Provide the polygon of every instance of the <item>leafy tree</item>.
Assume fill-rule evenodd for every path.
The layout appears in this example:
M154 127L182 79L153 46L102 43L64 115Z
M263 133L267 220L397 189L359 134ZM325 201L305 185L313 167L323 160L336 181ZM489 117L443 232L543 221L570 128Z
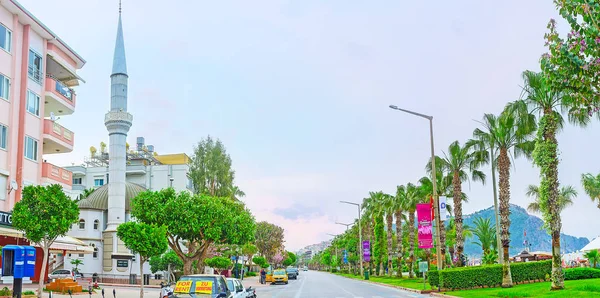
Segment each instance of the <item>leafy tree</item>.
M230 194L231 198L235 200L239 200L240 198L245 196L245 192L244 192L237 186L232 186L231 191L230 189Z
M550 30L544 35L548 52L542 55L540 62L543 73L548 82L549 86L553 92L564 92L573 98L571 113L575 115L590 115L600 110L599 99L600 81L596 79L600 69L600 29L599 25L600 15L600 7L596 1L566 0L553 0L561 16L569 23L571 30L566 37L560 35L555 22L552 18L546 27Z
M81 193L75 201L77 202L81 200L86 198L94 192L96 190L93 188L87 188L89 189L84 189L82 195Z
M454 260L455 256L455 248L457 241L456 242L457 236L457 230L454 216L448 220L448 224L446 227L446 245L449 249L450 260ZM472 236L472 228L465 224L462 228L462 239L466 239ZM457 259L459 263L462 259L459 255Z
M593 264L593 268L596 268L597 264L600 260L600 255L598 250L592 250L584 254L584 257L586 257L590 263L591 264Z
M57 237L66 235L72 225L78 221L79 217L79 209L76 202L70 199L63 191L62 186L56 184L46 186L26 186L23 190L22 199L15 204L12 216L13 224L14 228L24 232L28 240L34 243L38 243L43 248L44 256L40 276L45 276L48 262L49 248L53 243ZM43 293L44 279L40 278L39 285L38 298Z
M84 265L82 260L78 259L72 259L71 262L71 264L75 266L75 271L78 271L78 266L80 265Z
M284 257L282 253L281 252L277 252L273 257L273 263L277 266L281 265L281 264L284 259Z
M151 272L155 273L159 271L167 271L171 276L171 280L175 280L175 275L174 277L173 271L183 270L183 262L175 252L171 249L170 249L162 255L158 256L151 257L149 261ZM171 270L169 272L169 266Z
M269 223L265 221L261 221L256 226L255 243L260 253L270 262L272 262L274 257L277 252L283 248L284 238L284 229L274 224Z
M474 220L475 226L472 232L479 240L472 242L482 248L483 255L489 254L492 250L495 245L496 241L495 224L492 224L490 218L485 218L479 217Z
M462 188L462 183L469 180L469 175L473 181L479 181L485 184L485 174L478 169L487 162L488 158L487 151L481 150L476 146L466 145L462 147L458 141L454 141L448 148L448 152L444 153L444 157L438 159L442 162L438 164L441 170L446 172L450 175L452 175L453 195L454 219L456 227L456 251L459 267L466 265L461 263L464 247L462 205L463 195Z
M582 174L582 184L586 193L591 199L597 203L597 207L600 208L600 174L596 176L593 175L589 173L585 173L587 174Z
M502 287L512 287L512 276L510 272L509 254L510 240L509 233L510 221L509 217L510 189L510 168L511 164L510 157L511 153L515 158L523 155L530 158L535 145L532 139L535 128L530 125L535 122L528 118L523 118L511 113L505 111L499 117L489 114L484 115L488 123L487 132L476 129L474 133L475 138L479 139L481 133L489 134L498 153L497 161L499 176L499 205L501 232L501 238L503 253L503 276Z
M409 231L408 244L410 248L409 249L408 267L409 273L409 278L415 278L414 274L415 250L415 220L416 204L423 202L424 197L421 195L420 188L409 182L406 186L406 201L408 216L408 222L407 227Z
M577 191L571 186L562 186L559 192L558 209L560 214L565 208L573 205L573 201L572 198L577 196ZM541 212L541 205L540 198L539 187L534 185L529 185L527 189L526 195L529 197L533 197L535 200L528 205L527 210L534 213L538 213Z
M402 278L403 259L402 232L402 219L405 218L404 212L407 208L407 194L406 187L402 185L403 186L397 186L396 194L393 201L394 216L396 219L396 233L397 267L398 267L397 274L397 278ZM390 260L392 259L390 256Z
M573 109L573 99L561 90L553 90L547 82L546 78L540 73L525 70L523 77L525 84L524 91L524 98L508 105L508 109L524 120L534 122L527 125L533 128L538 126L533 155L534 164L540 168L540 178L539 195L540 209L552 238L552 252L553 260L552 264L551 289L564 289L564 275L562 271L562 261L560 253L560 235L562 225L560 215L560 193L558 177L558 142L556 136L563 128L564 122L561 112ZM568 119L570 123L581 126L585 126L590 122L586 114L569 113ZM535 122L539 116L539 125Z
M152 257L159 256L165 252L167 248L166 231L166 227L158 227L140 222L129 221L118 226L117 229L117 236L124 242L125 246L136 253L140 255L140 272L143 272L143 264ZM143 298L144 290L144 284L141 278L140 294L140 298Z
M242 254L247 257L248 262L247 265L251 265L251 260L253 260L252 256L253 257L258 251L258 249L254 244L248 243L243 246L242 247Z
M230 259L225 257L217 256L216 257L210 258L205 260L205 264L220 271L226 270L228 268L232 265L232 263Z
M264 257L255 257L251 259L254 264L260 265L258 266L263 267L263 265L268 263Z
M202 264L211 246L219 244L242 244L253 240L255 228L254 217L241 202L236 202L228 198L213 197L205 195L192 195L186 192L176 193L173 188L163 190L142 192L131 201L131 214L138 220L144 223L166 227L169 246L182 260L184 264L184 274L191 274L193 261ZM182 240L186 243L187 247L182 247Z
M297 260L297 256L292 252L287 252L287 258L283 261L283 265L287 267L288 266L295 264Z
M234 179L235 173L232 167L232 161L230 157L227 153L225 147L219 139L215 140L209 136L201 141L194 148L194 153L191 159L189 177L192 181L193 186L196 193L213 196L224 197L238 196L241 193L233 194L234 188Z
M482 263L486 265L490 265L495 264L498 262L498 252L494 250L490 250L490 251L484 254L482 258Z

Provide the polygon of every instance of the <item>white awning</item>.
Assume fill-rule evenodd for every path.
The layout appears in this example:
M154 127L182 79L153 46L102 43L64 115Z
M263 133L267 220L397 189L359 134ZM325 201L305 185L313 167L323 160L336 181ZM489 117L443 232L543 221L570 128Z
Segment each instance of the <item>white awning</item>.
M23 236L23 232L11 228L5 227L0 227L0 235L14 237L20 238L24 238Z
M65 251L68 253L91 254L95 249L82 241L76 238L69 236L63 236L57 238L51 246L50 251L60 252ZM0 235L13 237L18 238L25 238L24 233L18 230L6 227L0 227ZM36 247L42 247L39 245L35 244Z
M597 237L597 238L593 240L581 249L581 251L586 252L593 250L597 250L600 249L600 237Z

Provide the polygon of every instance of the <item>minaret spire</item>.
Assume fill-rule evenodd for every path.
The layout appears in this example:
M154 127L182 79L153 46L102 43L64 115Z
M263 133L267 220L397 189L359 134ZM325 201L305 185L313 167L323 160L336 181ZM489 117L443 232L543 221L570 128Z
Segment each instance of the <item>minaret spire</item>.
M121 1L119 1L119 15L117 33L113 60L113 64L112 75L118 74L122 74L127 75L126 59L123 32L122 25L121 10L122 12L121 5Z
M121 10L122 12L121 5L121 0L119 0L119 15L121 15Z

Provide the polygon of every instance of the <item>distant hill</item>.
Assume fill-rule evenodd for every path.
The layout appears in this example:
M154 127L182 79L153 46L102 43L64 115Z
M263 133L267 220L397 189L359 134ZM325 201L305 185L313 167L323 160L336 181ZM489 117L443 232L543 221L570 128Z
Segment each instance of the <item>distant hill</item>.
M519 206L510 204L510 219L511 223L509 231L511 240L509 254L512 256L521 252L524 248L524 231L526 231L526 239L531 245L531 251L544 251L551 252L551 238L547 231L542 228L543 224L542 219L527 213L525 209ZM561 248L562 252L570 252L579 250L589 243L589 239L582 237L577 237L561 234ZM478 217L491 218L492 223L495 223L493 207L492 207L464 216L464 224L474 227L473 221ZM476 257L481 255L481 248L471 242L478 240L475 236L474 238L466 239L465 246L465 253L470 256Z

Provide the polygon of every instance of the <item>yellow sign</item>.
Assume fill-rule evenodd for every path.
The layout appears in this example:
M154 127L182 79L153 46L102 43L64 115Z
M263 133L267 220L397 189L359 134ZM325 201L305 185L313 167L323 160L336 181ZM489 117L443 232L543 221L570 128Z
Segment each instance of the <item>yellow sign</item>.
M189 293L191 288L192 282L193 281L178 281L176 284L174 291L176 293Z
M198 294L212 294L212 288L213 282L211 281L198 281L196 282L195 293Z

